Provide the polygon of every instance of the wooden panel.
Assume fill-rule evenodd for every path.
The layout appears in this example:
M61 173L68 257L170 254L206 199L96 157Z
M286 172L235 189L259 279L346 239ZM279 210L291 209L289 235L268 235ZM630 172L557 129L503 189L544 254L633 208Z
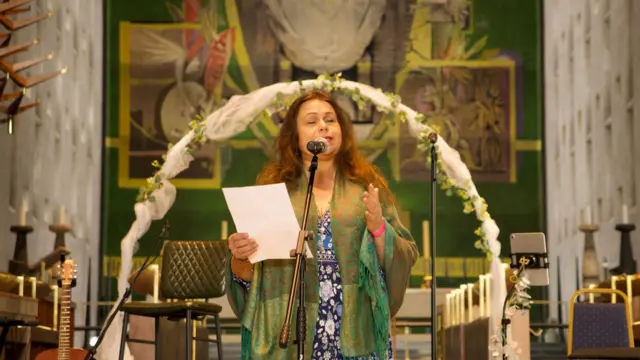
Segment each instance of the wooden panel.
M19 320L32 321L38 319L38 300L7 293L0 293L0 316L5 316L12 320Z

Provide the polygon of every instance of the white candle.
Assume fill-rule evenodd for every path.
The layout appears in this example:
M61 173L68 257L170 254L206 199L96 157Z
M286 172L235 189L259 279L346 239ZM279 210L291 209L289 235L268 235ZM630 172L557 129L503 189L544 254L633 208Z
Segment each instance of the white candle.
M32 298L36 298L37 281L36 277L30 277L29 279L31 283L31 296Z
M65 220L66 215L65 212L65 207L62 205L61 204L59 211L59 224L65 224L66 218Z
M40 272L41 280L44 284L46 281L46 266L45 262L41 262L40 265Z
M19 285L18 292L19 297L24 295L24 278L23 276L19 276L17 277Z
M429 222L425 220L422 222L423 240L423 255L425 259L429 259L430 257L430 249L429 228ZM426 268L426 272L430 271Z
M505 290L505 292L508 287L507 282L507 275L506 277L507 269L508 269L510 265L505 263L502 264L503 270L501 273L501 276L504 280L504 282L506 286Z
M224 219L221 223L221 229L222 227L221 234L221 239L223 240L227 239L228 235L228 222L225 220Z
M153 284L153 302L158 304L159 300L159 267L157 264L153 264L149 266L153 272L154 279Z
M594 302L594 293L589 293L589 303L593 304ZM590 284L589 287L589 289L595 289L596 287L596 285L594 284Z
M591 207L589 206L587 206L585 210L585 217L584 221L585 225L591 225L592 223L592 218Z
M466 291L465 292L467 286L464 284L460 286L459 296L460 314L460 319L461 323L466 323L465 305L464 301L465 297Z
M485 293L484 295L485 283L485 275L479 275L479 306L480 318L484 318L485 312L484 305L485 307L484 301Z
M486 308L485 314L487 317L491 316L491 274L486 274L485 277L486 285L485 283L486 299L486 304L485 302Z
M452 298L454 317L454 321L455 325L461 324L460 323L460 316L459 318L460 313L459 306L458 297L459 293L459 289L457 289L453 291Z
M22 226L26 226L26 217L28 210L28 202L26 198L24 198L22 202L20 211L19 216L19 225Z
M450 317L450 304L451 294L449 293L446 294L445 305L445 320L443 323L443 324L446 329L449 325L451 320Z
M53 329L57 331L58 325L58 301L59 303L58 294L58 286L56 285L52 285L51 287L53 291L52 298L53 296Z
M629 224L629 218L628 209L627 205L623 205L622 208L622 223L625 224Z
M468 310L468 319L469 323L473 322L474 321L473 314L473 290L474 284L470 283L471 284L467 284L467 290Z

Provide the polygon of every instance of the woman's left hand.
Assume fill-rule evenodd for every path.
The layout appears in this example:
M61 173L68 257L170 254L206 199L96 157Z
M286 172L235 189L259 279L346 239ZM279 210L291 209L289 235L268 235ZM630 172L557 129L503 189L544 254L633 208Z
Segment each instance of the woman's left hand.
M378 189L373 186L374 185L369 183L368 190L364 192L363 197L363 201L365 205L365 215L367 228L369 232L374 233L378 231L382 227L384 223L384 219L382 215L382 210L379 198L379 194Z

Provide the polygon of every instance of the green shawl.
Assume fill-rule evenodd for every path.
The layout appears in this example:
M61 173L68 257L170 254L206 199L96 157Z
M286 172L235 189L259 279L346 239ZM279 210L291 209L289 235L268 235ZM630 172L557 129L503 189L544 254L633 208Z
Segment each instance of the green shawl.
M381 360L387 358L390 321L402 304L409 279L410 271L418 256L417 248L411 234L400 222L395 207L382 205L386 222L384 263L380 264L386 276L386 285L381 281L378 270L378 260L372 237L366 229L365 209L362 200L364 187L351 181L337 179L330 205L333 242L341 272L344 304L341 325L341 350L345 359L376 353ZM292 314L290 343L287 349L281 349L278 344L280 332L284 320L295 262L291 260L268 260L255 264L250 291L232 280L230 264L227 273L227 294L230 305L242 323L242 360L263 359L287 360L296 358L297 347L293 342L296 337L295 332L297 300ZM319 299L319 289L317 269L317 244L315 240L308 244L314 259L308 259L305 276L307 321L306 346L305 354L310 358L314 339ZM298 220L302 219L307 179L303 177L298 183L288 187L290 198ZM317 235L317 209L312 198L307 229Z

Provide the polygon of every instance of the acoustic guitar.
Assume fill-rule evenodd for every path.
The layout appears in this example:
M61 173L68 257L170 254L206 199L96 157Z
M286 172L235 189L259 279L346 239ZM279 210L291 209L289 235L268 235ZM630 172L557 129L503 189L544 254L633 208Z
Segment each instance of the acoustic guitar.
M71 290L75 281L77 270L75 261L71 259L64 259L58 264L60 277L59 283L60 291L60 317L58 335L58 348L44 351L38 354L35 359L38 360L84 360L87 353L85 349L71 348L71 340L73 332L71 324Z

